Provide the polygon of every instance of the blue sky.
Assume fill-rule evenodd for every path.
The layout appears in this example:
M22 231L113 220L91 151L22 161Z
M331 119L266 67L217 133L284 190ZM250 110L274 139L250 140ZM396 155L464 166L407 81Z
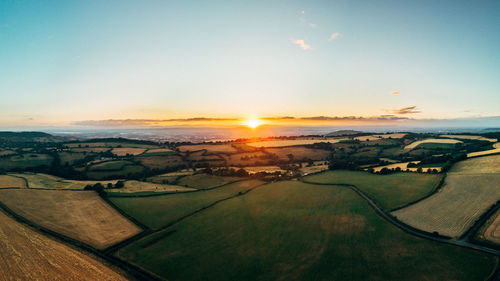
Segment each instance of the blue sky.
M126 119L162 119L200 117L224 117L253 118L273 116L369 116L392 115L418 119L493 116L500 115L500 1L0 1L0 125L60 125L85 120Z

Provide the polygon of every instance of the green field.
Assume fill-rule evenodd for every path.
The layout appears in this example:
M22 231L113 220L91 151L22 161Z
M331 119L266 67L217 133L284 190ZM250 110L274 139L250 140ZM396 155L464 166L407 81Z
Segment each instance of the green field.
M119 170L123 169L125 165L130 165L133 163L129 161L107 161L109 162L104 162L92 165L89 169L91 171L112 171Z
M296 182L278 182L258 188L245 195L228 200L184 220L172 227L130 245L116 253L120 258L151 271L169 280L386 280L485 280L495 267L497 258L474 251L416 238L407 234L381 219L358 195L348 188L339 186L317 186Z
M304 180L312 182L335 184L351 184L356 186L376 201L379 206L386 210L391 210L397 208L426 196L434 190L440 182L442 175L435 175L408 173L399 173L387 175L376 175L365 172L336 170L310 176L304 177Z
M216 187L225 184L237 181L242 179L234 177L226 177L204 174L197 174L195 175L190 175L182 177L177 181L177 185L192 187L198 189L208 189Z
M33 168L43 166L51 166L53 158L49 155L45 154L27 153L28 154L17 155L8 157L4 157L0 158L0 169L6 170L21 169Z
M148 197L131 198L121 197L113 197L109 198L112 202L128 214L144 224L154 229L158 229L179 218L211 204L218 200L230 197L238 194L263 183L252 179L251 181L244 181L231 184L213 190L163 195Z
M86 173L89 179L99 180L109 178L129 178L132 176L130 175L138 174L142 173L144 171L144 167L139 165L126 165L120 170L95 170L89 171Z

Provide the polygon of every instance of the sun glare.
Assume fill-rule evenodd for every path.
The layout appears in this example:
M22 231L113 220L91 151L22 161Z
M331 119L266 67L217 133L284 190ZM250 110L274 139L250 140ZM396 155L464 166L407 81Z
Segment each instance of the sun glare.
M262 122L260 120L256 119L250 119L246 121L245 120L245 125L253 129L256 128L262 124Z

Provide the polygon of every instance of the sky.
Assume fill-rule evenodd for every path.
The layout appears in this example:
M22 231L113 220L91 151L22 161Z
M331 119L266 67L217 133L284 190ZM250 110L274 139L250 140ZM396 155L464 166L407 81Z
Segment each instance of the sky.
M337 122L341 120L395 121L490 117L500 115L500 1L185 1L24 1L2 0L0 4L0 126L30 126L103 124L107 122L169 124L173 122L239 122L247 119Z

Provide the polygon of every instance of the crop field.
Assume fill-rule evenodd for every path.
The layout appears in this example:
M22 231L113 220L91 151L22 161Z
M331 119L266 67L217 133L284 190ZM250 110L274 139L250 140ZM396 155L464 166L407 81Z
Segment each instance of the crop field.
M188 188L181 186L176 185L160 184L150 182L146 182L134 180L129 180L125 182L125 183L123 188L118 188L106 189L106 191L120 193L130 193L153 192L180 192L193 191L197 189L192 188Z
M458 162L450 169L449 173L452 174L456 173L461 174L487 174L496 173L500 174L500 155L491 155L493 156L480 157Z
M261 184L261 181L253 180L230 184L213 190L163 195L148 197L138 197L134 198L126 197L113 197L109 198L112 202L128 214L144 224L154 229L158 229L172 222L197 210L210 205L215 202L238 194Z
M383 280L403 281L408 280L485 280L495 267L496 258L471 250L438 243L413 237L384 221L355 193L346 187L332 186L317 186L295 182L279 182L260 187L247 194L223 202L192 216L165 230L140 240L120 250L117 254L120 258L158 274L168 280Z
M484 136L466 135L441 135L438 137L453 138L457 139L474 140L479 140L492 142L496 142L498 141L497 139L482 137Z
M133 148L125 147L123 148L113 148L112 153L118 156L137 155L144 153L146 150L145 148Z
M184 152L190 151L190 152L202 150L207 150L207 153L237 153L238 151L233 147L231 143L227 143L229 144L210 144L188 145L178 146L179 151Z
M475 157L488 155L495 154L500 154L500 143L496 143L493 145L494 149L492 149L484 151L475 152L469 153L468 152L467 157L472 158L470 157Z
M102 179L111 178L119 178L130 177L131 175L138 174L142 173L144 171L144 167L139 165L125 165L122 169L118 170L93 170L89 171L86 173L89 179L97 180L101 181Z
M81 280L83 277L88 280L128 280L93 257L76 250L43 235L19 223L6 215L0 211L0 253L2 253L0 267L0 279L5 280Z
M234 165L241 166L254 165L257 163L261 163L258 165L262 165L267 163L270 159L269 160L269 155L261 151L254 151L256 152L237 153L239 154L225 155L226 154L221 155L228 165Z
M145 156L139 156L135 158L141 162L141 164L152 169L162 169L166 167L172 167L182 165L186 163L182 160L182 158L176 155L154 156L149 156L143 155Z
M17 177L27 179L30 188L37 189L83 189L87 185L92 185L97 183L101 183L102 185L106 185L109 183L115 184L117 180L105 181L87 181L69 180L54 176L46 174L40 173L24 173L20 174L12 174Z
M425 140L416 141L406 146L405 146L404 150L408 151L413 149L421 145L422 144L451 144L462 143L462 141L454 139L423 139Z
M26 181L21 178L9 175L0 175L0 189L3 188L9 188L13 187L20 188L26 188Z
M210 175L202 173L202 174L191 175L182 177L177 181L177 184L182 186L191 187L198 189L208 189L216 187L233 182L241 180L241 178L233 177L226 177L222 176Z
M96 164L92 165L89 169L91 171L99 171L118 170L122 170L125 165L129 165L133 164L132 162L128 161L105 161L107 162L103 162Z
M289 160L288 156L289 154L293 155L293 159L298 160L325 160L328 156L329 152L325 150L315 149L303 147L285 147L283 148L268 148L265 150L269 153L276 154L280 159L285 161Z
M156 149L148 149L145 153L144 151L144 155L152 156L163 155L172 155L176 153L172 150L168 148L158 148Z
M306 139L284 140L273 140L265 141L251 142L246 144L249 146L258 148L263 147L278 147L297 146L310 145L316 143L337 143L341 141L342 140L348 140L345 138L338 138L336 139Z
M0 156L4 156L13 155L17 153L11 150L8 150L0 149Z
M0 165L4 170L17 169L22 169L38 167L43 166L50 166L52 162L53 158L49 155L45 154L41 154L27 153L28 154L17 155L8 157L4 157L0 158Z
M311 173L316 173L328 170L329 168L328 164L324 164L318 165L308 166L307 163L303 163L303 166L298 170L300 171L302 175L313 174Z
M498 183L500 180L500 174L463 175L459 174L448 174L446 178L445 183L438 193L417 203L391 213L402 221L414 227L430 232L437 232L443 235L454 237L458 237L471 227L478 218L483 213L500 198L500 189L498 189Z
M379 206L386 210L391 210L415 201L431 193L437 186L441 179L442 175L430 174L398 173L387 175L376 175L364 172L352 171L335 170L305 177L304 180L317 183L340 184L351 184L356 186L376 201Z
M218 154L206 154L205 151L199 151L190 153L187 155L187 159L195 161L222 161L223 157Z
M0 190L0 201L13 211L28 220L59 233L85 243L97 249L103 249L134 235L142 230L124 217L99 197L96 192L90 191L68 191L21 189L11 189L9 190Z

